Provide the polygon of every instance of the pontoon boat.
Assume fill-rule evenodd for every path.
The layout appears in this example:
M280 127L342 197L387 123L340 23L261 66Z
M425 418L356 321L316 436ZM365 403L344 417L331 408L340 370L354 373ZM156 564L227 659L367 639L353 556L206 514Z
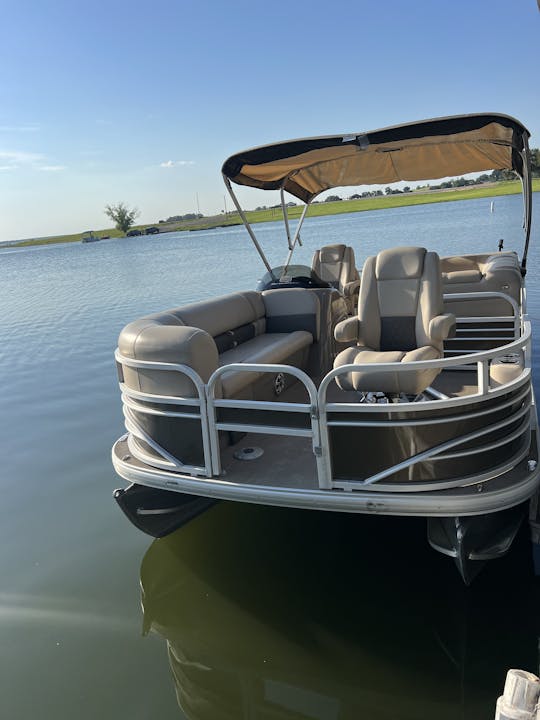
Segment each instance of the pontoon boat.
M526 315L524 284L530 232L532 194L527 130L519 121L502 114L481 114L434 119L365 133L292 140L234 154L224 164L222 177L267 271L258 288L198 302L135 320L121 332L116 354L127 432L113 447L113 465L120 476L134 485L115 496L137 525L160 535L174 529L185 511L189 518L217 499L330 511L427 517L429 543L454 559L468 584L485 561L506 554L539 484L536 414L531 379L531 327ZM523 182L525 240L523 254L490 249L493 239L479 253L441 258L426 248L407 245L383 251L365 261L359 282L351 249L339 244L320 248L311 269L291 264L309 204L323 192L336 187L426 180L494 169L513 169ZM281 192L288 255L282 267L272 269L233 190L233 184ZM306 204L293 234L288 219L285 191Z

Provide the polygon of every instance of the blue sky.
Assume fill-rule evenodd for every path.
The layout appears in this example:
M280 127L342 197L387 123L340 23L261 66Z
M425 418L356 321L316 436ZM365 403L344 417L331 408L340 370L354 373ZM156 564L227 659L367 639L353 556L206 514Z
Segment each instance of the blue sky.
M364 131L402 122L451 114L492 111L514 115L530 129L532 147L540 146L540 15L536 0L402 0L339 2L294 2L153 0L150 4L113 0L84 3L79 0L0 0L2 22L0 53L0 240L51 235L107 227L104 205L121 201L140 209L140 222L152 223L169 216L197 210L209 215L223 209L225 192L220 172L223 160L232 153L251 146L296 137ZM248 208L270 201L257 193L243 189L238 194Z

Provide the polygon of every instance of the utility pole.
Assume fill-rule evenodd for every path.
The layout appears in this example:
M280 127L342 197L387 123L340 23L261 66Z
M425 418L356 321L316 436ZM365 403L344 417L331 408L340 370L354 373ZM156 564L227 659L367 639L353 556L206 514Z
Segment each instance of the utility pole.
M196 194L197 210L197 214L200 215L200 211L199 202L198 191Z
M224 202L225 218L227 218L227 208L226 199L226 195L223 196Z

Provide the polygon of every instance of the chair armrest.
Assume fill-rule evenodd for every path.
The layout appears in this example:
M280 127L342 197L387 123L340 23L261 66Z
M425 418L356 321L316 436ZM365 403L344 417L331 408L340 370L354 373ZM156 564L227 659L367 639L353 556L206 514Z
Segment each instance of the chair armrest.
M341 342L349 342L360 339L360 321L357 316L347 318L336 325L334 329L334 336L336 341Z
M433 318L430 322L428 330L430 338L435 341L440 342L450 337L455 337L456 321L455 315L448 313L447 314L439 315Z
M354 295L357 290L359 289L360 285L360 280L358 279L346 283L343 287L343 295L348 296Z

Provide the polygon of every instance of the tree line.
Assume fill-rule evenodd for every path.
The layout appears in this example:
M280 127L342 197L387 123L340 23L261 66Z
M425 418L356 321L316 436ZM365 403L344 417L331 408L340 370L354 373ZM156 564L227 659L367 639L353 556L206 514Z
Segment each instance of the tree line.
M416 190L436 190L456 188L478 185L495 182L516 180L518 176L513 170L495 170L488 174L485 173L474 179L461 177L446 181L439 184L428 185L419 185L414 188ZM409 193L413 191L410 186L404 186L402 189L394 188L387 186L384 191L380 189L353 194L346 199L352 200L399 194ZM530 150L531 160L531 169L533 177L540 177L540 149L534 148ZM328 195L323 202L332 202L344 200L343 198L337 195Z

